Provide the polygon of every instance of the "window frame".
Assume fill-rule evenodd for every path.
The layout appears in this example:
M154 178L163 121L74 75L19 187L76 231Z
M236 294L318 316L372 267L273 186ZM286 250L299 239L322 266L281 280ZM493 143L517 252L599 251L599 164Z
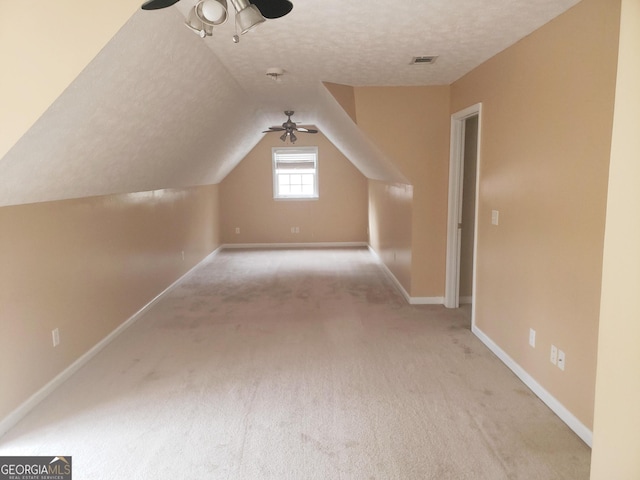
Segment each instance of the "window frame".
M294 200L315 200L319 199L318 164L318 146L302 146L300 147L272 147L272 168L273 190L273 196L274 200L283 200L287 201ZM279 183L280 175L295 175L291 173L278 172L278 163L287 163L277 156L280 155L294 155L295 153L308 155L313 154L313 194L307 194L298 193L294 194L284 194L280 193ZM297 160L298 164L306 161L304 160ZM290 161L295 162L295 160Z

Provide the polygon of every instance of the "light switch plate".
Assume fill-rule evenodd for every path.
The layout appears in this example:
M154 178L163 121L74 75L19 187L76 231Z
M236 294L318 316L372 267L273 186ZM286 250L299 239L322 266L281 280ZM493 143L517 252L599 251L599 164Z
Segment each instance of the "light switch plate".
M498 225L499 223L499 211L495 210L492 210L492 225Z

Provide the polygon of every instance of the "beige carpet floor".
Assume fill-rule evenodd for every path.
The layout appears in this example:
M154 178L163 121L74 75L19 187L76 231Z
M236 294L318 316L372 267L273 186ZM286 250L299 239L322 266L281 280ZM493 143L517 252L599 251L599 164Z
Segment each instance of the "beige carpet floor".
M0 455L73 455L74 479L281 479L303 480L390 479L530 479L577 480L589 478L590 449L471 334L468 309L450 310L440 306L408 306L367 249L223 251L202 264L142 317L0 439Z

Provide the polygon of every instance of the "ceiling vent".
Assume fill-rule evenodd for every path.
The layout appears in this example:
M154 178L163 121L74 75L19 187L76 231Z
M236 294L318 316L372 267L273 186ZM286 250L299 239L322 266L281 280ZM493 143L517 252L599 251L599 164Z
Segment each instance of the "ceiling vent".
M418 57L413 57L412 62L411 60L410 64L415 65L434 64L438 56L416 56Z

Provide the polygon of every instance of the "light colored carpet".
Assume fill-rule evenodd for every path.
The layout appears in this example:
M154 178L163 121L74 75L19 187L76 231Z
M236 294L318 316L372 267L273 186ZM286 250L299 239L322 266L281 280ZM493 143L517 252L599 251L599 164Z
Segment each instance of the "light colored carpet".
M290 479L294 480L383 479L533 479L576 480L589 478L590 449L471 334L468 311L406 304L367 249L223 251L203 264L0 440L0 455L73 455L74 479Z

